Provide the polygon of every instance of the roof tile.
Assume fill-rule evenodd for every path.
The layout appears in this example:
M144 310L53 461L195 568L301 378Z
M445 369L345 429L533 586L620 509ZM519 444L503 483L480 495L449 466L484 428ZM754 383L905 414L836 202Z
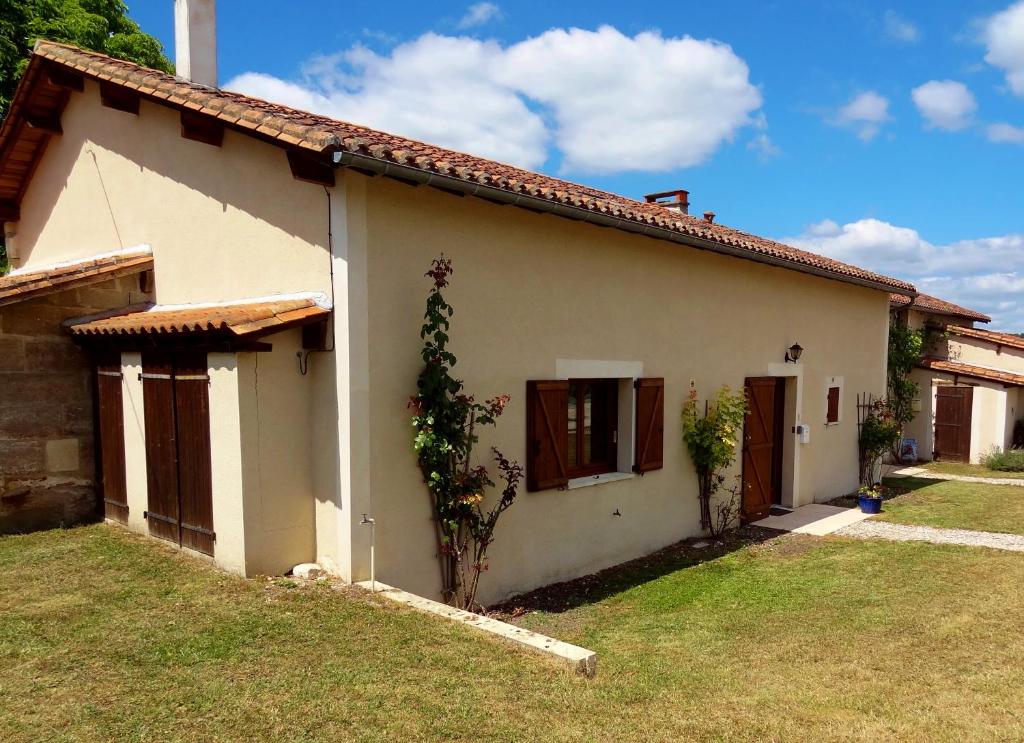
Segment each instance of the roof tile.
M57 292L101 282L125 275L140 273L153 268L153 255L147 250L101 256L39 269L31 272L16 272L0 277L0 307Z
M324 153L341 148L385 161L407 162L412 167L483 184L515 193L524 193L572 205L576 209L620 216L625 220L733 247L755 259L759 256L775 258L797 269L805 266L840 280L864 281L900 292L915 293L911 284L718 224L709 225L699 218L671 211L660 205L642 203L629 198L477 157L235 93L183 82L164 73L66 45L44 41L37 43L33 57L82 70L87 76L98 78L112 70L123 84L137 85L140 90L154 89L153 97L166 98L175 105L193 107L199 104L227 123L259 132L265 136Z

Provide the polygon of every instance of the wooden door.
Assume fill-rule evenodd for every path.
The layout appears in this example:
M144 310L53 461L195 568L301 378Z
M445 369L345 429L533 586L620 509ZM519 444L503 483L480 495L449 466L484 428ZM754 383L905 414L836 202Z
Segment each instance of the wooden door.
M213 529L211 466L207 363L205 352L175 353L154 351L143 353L143 377L148 493L148 509L146 514L151 534L212 556L215 537Z
M953 386L943 385L936 388L934 446L933 458L946 461L969 462L972 418L973 388L968 386Z
M746 379L745 386L748 404L748 409L745 420L742 453L742 515L745 522L754 521L767 516L771 506L781 502L781 473L783 438L781 434L784 412L784 378L762 377Z
M180 510L180 532L182 545L201 552L212 555L214 538L213 525L210 429L207 358L205 353L190 352L176 355L174 367L174 382L178 451L178 482Z
M99 479L104 506L104 517L127 524L128 508L126 488L124 428L121 361L120 353L101 354L96 363L97 426L100 468Z
M179 499L178 492L177 443L172 356L165 352L154 351L142 353L143 387L148 496L146 517L150 534L181 544Z

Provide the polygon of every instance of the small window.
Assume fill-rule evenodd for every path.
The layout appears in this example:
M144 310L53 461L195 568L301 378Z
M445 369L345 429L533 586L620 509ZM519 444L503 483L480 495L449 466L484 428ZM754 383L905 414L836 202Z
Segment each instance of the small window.
M571 479L617 471L617 460L618 379L591 379L587 380L569 380L568 413L568 446L567 451L568 475Z
M827 413L826 424L834 424L839 422L840 398L840 387L836 386L829 386L827 396Z

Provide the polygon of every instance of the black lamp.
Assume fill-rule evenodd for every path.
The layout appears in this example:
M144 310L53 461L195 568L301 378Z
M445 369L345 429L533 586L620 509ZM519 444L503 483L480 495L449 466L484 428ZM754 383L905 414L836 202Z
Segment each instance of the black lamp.
M801 357L803 349L798 343L794 343L786 352L785 357L785 362L797 363Z

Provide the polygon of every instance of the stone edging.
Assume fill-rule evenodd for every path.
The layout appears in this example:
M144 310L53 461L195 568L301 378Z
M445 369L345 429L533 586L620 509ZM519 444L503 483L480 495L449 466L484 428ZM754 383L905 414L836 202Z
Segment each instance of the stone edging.
M418 610L446 618L489 633L521 645L531 650L552 656L579 674L592 679L597 672L597 654L590 650L554 639L510 624L459 609L409 593L377 581L376 594ZM365 590L371 590L371 581L363 581L355 584Z

